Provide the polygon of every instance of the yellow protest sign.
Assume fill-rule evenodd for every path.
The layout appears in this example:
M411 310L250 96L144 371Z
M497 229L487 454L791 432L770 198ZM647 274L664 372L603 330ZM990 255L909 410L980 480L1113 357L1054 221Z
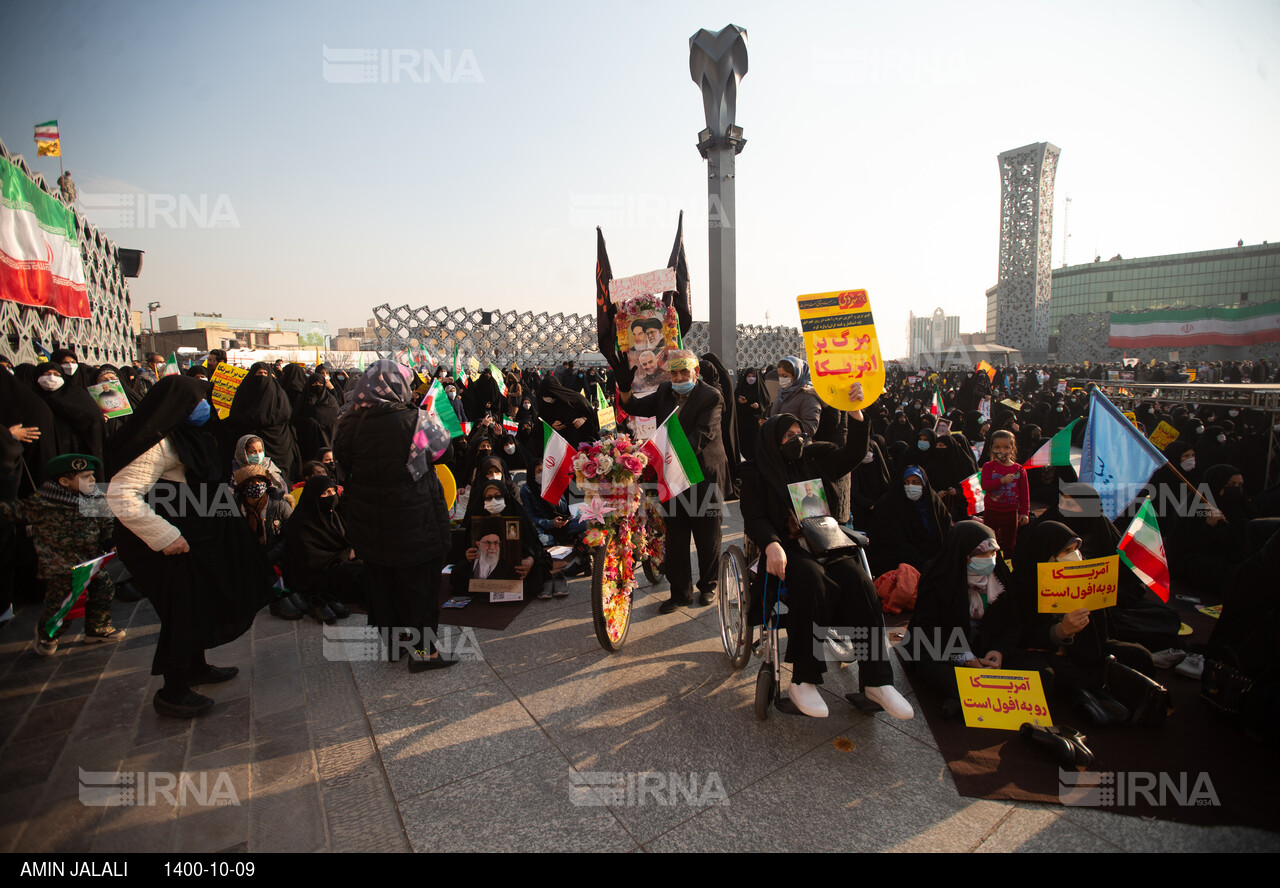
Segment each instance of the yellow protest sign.
M874 401L885 390L885 372L866 290L849 290L799 296L797 302L813 388L824 402L840 410L857 410ZM848 391L854 381L863 385L863 399L857 403L849 400Z
M608 406L597 409L599 429L601 433L612 431L616 431L616 421L615 408L611 406Z
M1154 446L1161 451L1180 436L1178 430L1166 421L1161 421L1148 438Z
M235 367L225 363L220 363L211 376L213 406L217 409L220 419L226 419L237 388L248 373L248 369Z
M966 726L1018 731L1022 724L1028 722L1041 726L1053 726L1039 672L957 667L955 671L958 691Z
M1119 556L1113 555L1084 561L1041 563L1037 565L1038 593L1038 612L1066 614L1083 607L1093 610L1114 606L1117 600Z

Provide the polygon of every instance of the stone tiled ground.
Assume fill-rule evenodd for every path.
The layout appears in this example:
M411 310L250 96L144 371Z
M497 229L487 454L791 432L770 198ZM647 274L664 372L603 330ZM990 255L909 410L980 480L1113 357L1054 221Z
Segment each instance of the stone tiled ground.
M148 673L159 624L148 602L116 605L115 618L130 634L120 645L93 648L73 642L49 660L26 650L36 614L26 607L0 637L0 851L177 851L766 850L1277 850L1280 836L1238 827L1201 828L1127 818L1107 811L960 798L922 716L908 723L854 712L840 697L854 679L844 670L828 678L831 718L818 720L775 714L763 725L751 714L756 663L735 674L720 649L714 607L657 615L666 588L642 589L628 645L610 656L595 643L585 579L572 582L570 599L532 603L505 632L476 631L482 659L412 677L401 665L326 660L321 626L309 620L289 624L263 613L250 633L210 655L210 662L241 667L236 680L203 689L218 702L209 714L190 723L157 717L149 702L159 682ZM80 771L185 772L230 790L239 805L87 806L80 801ZM601 773L631 775L633 789L608 806L589 786ZM698 790L685 795L666 784L670 773L697 780ZM725 530L727 543L742 529L732 514Z

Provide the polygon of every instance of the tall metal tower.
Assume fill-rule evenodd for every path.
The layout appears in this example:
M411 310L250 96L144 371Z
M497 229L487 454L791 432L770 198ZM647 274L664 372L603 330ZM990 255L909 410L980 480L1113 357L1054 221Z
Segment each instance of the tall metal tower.
M1021 350L1025 360L1044 360L1047 355L1050 323L1051 269L1051 242L1055 176L1060 149L1045 141L998 154L1001 183L1001 209L998 287L997 344Z

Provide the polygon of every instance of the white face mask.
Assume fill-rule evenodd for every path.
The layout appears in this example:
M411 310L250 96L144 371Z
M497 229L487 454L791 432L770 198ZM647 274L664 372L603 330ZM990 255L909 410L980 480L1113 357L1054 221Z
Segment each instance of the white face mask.
M785 389L789 388L793 382L793 378L782 377L780 376L778 381L780 388Z
M508 444L504 446L504 451L508 454L514 454L516 449L515 445Z
M1195 456L1190 458L1180 461L1180 465L1183 471L1189 471L1194 469L1196 464Z
M923 487L915 485L904 485L904 492L908 499L912 501L917 501L923 496Z
M753 385L756 383L757 379L755 376L749 376L745 379L748 383Z
M503 498L493 500L484 502L484 507L487 512L494 515L500 514L505 507L505 502Z
M64 373L69 376L73 376L78 367L78 364L74 362L67 362L60 365Z
M44 389L51 392L60 389L64 384L64 379L60 376L49 374L39 377L38 384Z
M1055 561L1062 562L1076 562L1084 560L1082 554L1078 548L1066 555L1059 556Z

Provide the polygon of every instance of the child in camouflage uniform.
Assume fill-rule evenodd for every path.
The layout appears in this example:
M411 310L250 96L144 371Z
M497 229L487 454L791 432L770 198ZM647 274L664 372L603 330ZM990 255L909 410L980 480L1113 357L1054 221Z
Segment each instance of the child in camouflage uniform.
M105 499L95 487L95 472L102 464L94 455L65 454L48 461L46 472L49 479L31 496L21 502L0 502L0 517L31 526L33 543L39 557L39 576L46 581L45 606L37 628L34 649L43 656L51 656L57 651L57 639L67 628L66 621L51 638L46 629L72 588L72 571L76 565L95 559L109 551L115 521ZM85 610L85 642L115 642L125 638L125 631L111 626L110 608L116 588L105 570L100 570L89 584Z

